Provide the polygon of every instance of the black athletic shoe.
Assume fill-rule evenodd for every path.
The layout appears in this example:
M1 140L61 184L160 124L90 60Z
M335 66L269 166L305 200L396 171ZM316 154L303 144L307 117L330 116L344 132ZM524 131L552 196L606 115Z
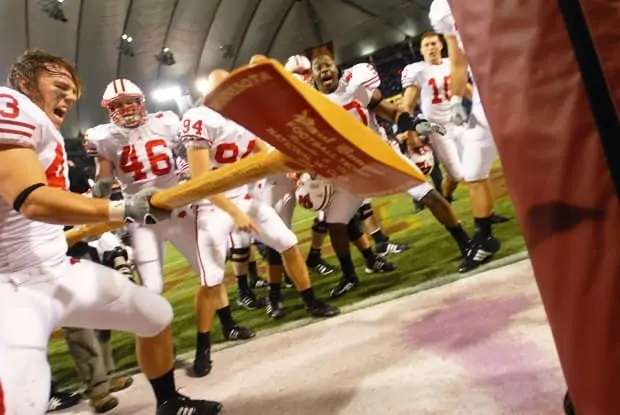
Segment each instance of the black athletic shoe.
M182 415L186 414L191 415L216 415L222 410L222 404L218 402L205 400L191 399L178 393L176 397L164 403L157 408L156 415Z
M252 329L240 326L236 324L229 328L223 328L223 335L225 339L229 341L246 340L255 337L256 333Z
M82 395L78 393L62 392L54 392L51 396L48 402L48 407L47 412L53 412L62 410L70 408L76 405L81 401Z
M245 308L249 310L255 310L261 308L265 306L265 302L263 298L259 298L249 289L238 289L237 302L238 305Z
M387 241L380 243L376 244L375 248L375 252L377 256L383 257L389 254L398 254L410 249L410 246L406 244L398 244Z
M330 275L338 269L335 265L330 264L321 258L319 261L313 264L308 262L306 262L307 267L313 272L321 276Z
M463 273L468 272L491 260L495 253L499 251L501 244L499 240L492 236L487 237L481 241L480 241L474 236L470 247L464 260L458 268L458 272Z
M210 358L210 350L200 353L197 352L192 366L193 372L194 377L203 377L207 376L210 372L212 368L212 362Z
M266 302L266 312L270 319L278 319L284 316L285 313L283 307L282 302L278 301L278 302L273 301L267 297Z
M338 298L344 295L354 288L360 282L356 275L350 276L343 275L340 280L337 286L332 289L330 293L330 298Z
M332 306L326 302L321 300L316 300L311 307L306 307L307 313L312 317L317 317L321 318L328 317L332 317L340 314L340 309L336 307Z
M397 269L396 265L390 262L379 256L375 256L375 262L366 264L365 271L367 274L385 272L391 272Z

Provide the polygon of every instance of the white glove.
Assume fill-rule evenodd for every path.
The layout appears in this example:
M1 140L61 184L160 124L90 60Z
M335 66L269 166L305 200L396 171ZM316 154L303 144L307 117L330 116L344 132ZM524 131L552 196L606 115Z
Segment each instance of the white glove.
M115 180L111 178L103 178L105 179L100 179L96 181L92 188L92 194L94 198L103 198L105 199L109 198L112 192L112 186L115 182Z
M458 126L463 124L468 120L468 115L466 110L462 103L462 97L452 96L450 101L451 119L452 123Z
M124 200L115 202L110 202L109 208L111 221L119 222L122 221L131 223L135 222L143 224L154 224L159 221L167 219L171 217L171 211L159 209L151 205L150 199L153 195L161 190L156 188L150 188L142 190L131 196L126 196Z

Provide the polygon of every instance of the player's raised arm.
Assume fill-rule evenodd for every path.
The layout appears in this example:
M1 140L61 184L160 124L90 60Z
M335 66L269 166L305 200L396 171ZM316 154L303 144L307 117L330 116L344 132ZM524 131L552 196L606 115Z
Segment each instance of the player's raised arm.
M401 84L404 91L400 106L401 109L409 113L413 113L420 97L420 87L417 82L416 75L417 69L415 64L410 64L403 69L401 77Z

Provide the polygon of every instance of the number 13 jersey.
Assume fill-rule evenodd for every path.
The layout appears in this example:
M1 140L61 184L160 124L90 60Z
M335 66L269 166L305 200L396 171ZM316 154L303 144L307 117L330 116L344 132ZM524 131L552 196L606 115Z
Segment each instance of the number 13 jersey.
M442 63L438 65L429 64L423 61L410 64L403 69L401 76L401 81L403 89L414 86L418 88L420 96L420 107L424 115L431 121L442 125L450 123L451 119L450 100L451 96L450 83L451 68L449 59L442 59Z
M256 139L255 135L233 121L226 118L215 111L205 106L199 106L188 110L184 115L181 125L180 140L188 147L209 149L210 169L214 170L233 163L251 154L254 150ZM243 186L224 192L227 198L232 199L242 198L248 196L248 185ZM211 204L207 200L201 204Z
M155 187L163 189L171 187L178 183L178 178L173 160L174 159L172 150L179 126L179 117L171 111L166 111L148 115L143 124L135 128L124 128L112 123L100 125L91 129L86 132L85 144L89 154L109 160L113 164L115 171L115 177L121 182L123 194L132 195L147 187Z

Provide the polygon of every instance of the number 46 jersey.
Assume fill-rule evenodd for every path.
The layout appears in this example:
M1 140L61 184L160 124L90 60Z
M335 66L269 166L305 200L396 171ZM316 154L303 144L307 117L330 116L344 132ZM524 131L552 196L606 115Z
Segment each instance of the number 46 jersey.
M171 111L166 111L148 115L143 124L135 128L124 128L112 123L100 125L86 131L85 144L88 154L109 160L113 164L115 171L115 177L121 182L123 194L132 195L145 188L149 187L168 188L177 184L178 180L173 160L173 149L179 126L179 117Z

